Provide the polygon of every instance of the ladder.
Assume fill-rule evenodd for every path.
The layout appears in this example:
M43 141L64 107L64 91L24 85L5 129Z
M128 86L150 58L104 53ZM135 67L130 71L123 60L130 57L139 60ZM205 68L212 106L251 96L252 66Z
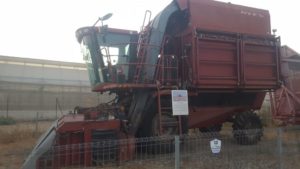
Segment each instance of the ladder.
M176 128L178 133L175 134L182 134L182 121L181 116L175 116L177 117L172 116L172 107L171 90L173 89L177 90L179 88L176 86L171 86L173 87L162 88L158 87L157 90L157 100L158 110L159 130L159 134L162 135L165 128L166 129L172 127ZM162 96L167 97L167 99L163 99Z
M164 47L161 50L160 57L158 61L158 65L155 74L155 79L159 81L161 85L177 85L179 82L179 78L178 80L179 74L178 70L179 64L178 57L174 54L166 54L164 48ZM165 36L163 40L163 44L162 46L165 46L166 43L169 38L168 36Z
M147 54L147 45L149 41L149 35L148 31L144 31L140 33L140 35L138 44L137 57L137 63L134 76L135 83L139 83L141 79L141 75L144 67Z
M158 73L158 78L161 84L166 85L176 85L179 83L178 74L178 62L177 57L174 56L176 55L169 55L161 54L161 59L159 65L160 63L160 69Z
M143 68L144 67L147 54L148 42L149 44L150 31L149 27L145 27L146 21L148 17L148 21L147 25L149 25L151 18L151 11L147 10L146 9L145 13L142 26L140 32L138 40L137 49L137 58L138 58L134 76L134 79L135 83L139 83L141 79L141 76Z

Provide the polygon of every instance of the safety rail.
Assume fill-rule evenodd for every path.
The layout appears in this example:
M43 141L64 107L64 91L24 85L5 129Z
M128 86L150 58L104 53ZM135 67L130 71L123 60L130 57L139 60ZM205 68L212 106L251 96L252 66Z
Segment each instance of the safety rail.
M150 23L151 18L152 14L153 13L149 10L146 10L144 15L143 24L142 23L141 30L139 31L143 31L144 30L147 18L148 18L148 23L146 24Z
M161 55L159 61L159 65L156 74L156 79L161 83L159 84L168 85L177 85L179 81L178 76L179 78L178 69L178 58L174 55Z
M104 63L105 67L98 69L102 72L106 72L108 77L107 78L107 82L112 83L127 83L150 84L155 84L158 82L165 85L171 85L177 84L178 80L178 61L177 56L173 55L168 55L161 53L158 57L156 64L150 64L145 62L147 56L141 56L137 55L135 59L126 63L112 63L111 57L123 57L119 55L110 55L110 53L105 47L105 54L101 56L107 58L107 63ZM128 45L143 45L144 48L161 50L160 46L144 43L132 42ZM153 77L150 80L144 77L147 72L144 70L155 72ZM120 43L116 44L108 44L107 48L127 45L129 44L125 44ZM132 56L127 56L128 60ZM145 53L142 55L146 55ZM142 53L137 53L140 54Z

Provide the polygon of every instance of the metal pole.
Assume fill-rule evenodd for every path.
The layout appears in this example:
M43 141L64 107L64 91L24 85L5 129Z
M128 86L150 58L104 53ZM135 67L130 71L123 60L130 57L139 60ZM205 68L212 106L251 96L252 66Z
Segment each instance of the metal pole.
M175 169L180 169L180 141L179 136L175 136Z
M56 111L56 120L58 117L58 101L57 96L55 101Z
M6 103L7 101L6 106L6 118L8 118L9 114L9 96L7 96L7 98Z
M35 132L36 136L38 133L38 124L39 112L37 112L36 115L36 119Z
M279 169L283 169L284 168L283 165L282 152L283 154L282 143L282 128L280 127L278 128L277 129L277 141L278 155Z

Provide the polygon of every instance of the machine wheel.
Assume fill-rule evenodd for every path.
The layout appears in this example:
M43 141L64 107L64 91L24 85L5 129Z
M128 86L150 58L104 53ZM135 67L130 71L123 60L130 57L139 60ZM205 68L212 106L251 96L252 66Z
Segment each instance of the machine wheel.
M171 125L163 128L161 135L159 132L159 118L157 113L152 120L152 132L151 130L152 136L168 136L178 134L179 132L178 126L173 126ZM166 115L161 115L162 119L161 120L163 121L171 124L172 122L173 124L177 123L177 119L174 118L174 117Z
M204 133L215 132L220 132L222 128L222 124L217 124L219 125L214 125L209 127L199 128L200 131Z
M262 135L263 137L263 131L261 119L260 120L259 116L252 111L248 111L246 112L240 113L236 115L233 121L233 135L239 144L245 145L249 145L256 144L259 140L260 142Z
M172 136L178 134L179 132L178 126L174 126L170 125L171 126L166 126L162 129L162 133L159 132L159 118L157 113L153 118L152 120L150 132L153 137L159 136L158 138L154 140L149 144L147 145L151 145L148 150L147 152L151 154L161 154L170 153L174 152L175 148L174 144L174 140ZM162 120L165 122L172 124L176 124L177 120L177 119L171 116L165 114L163 115L162 116Z

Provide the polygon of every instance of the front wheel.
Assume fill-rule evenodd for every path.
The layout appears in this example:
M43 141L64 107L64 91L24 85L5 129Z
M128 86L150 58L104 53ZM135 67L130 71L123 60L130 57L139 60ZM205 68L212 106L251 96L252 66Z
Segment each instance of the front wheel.
M153 154L161 154L170 153L174 152L174 142L173 135L174 135L178 134L179 130L177 123L177 119L176 118L165 114L161 116L162 119L160 120L167 124L167 125L164 126L163 125L161 133L160 131L159 118L157 113L152 120L151 133L151 135L157 137L156 141L153 141L152 144L150 151Z
M259 140L260 142L262 135L263 137L263 129L261 120L257 114L256 114L252 111L248 111L246 112L240 113L236 115L233 121L233 135L239 144L245 145L249 145L256 144Z

